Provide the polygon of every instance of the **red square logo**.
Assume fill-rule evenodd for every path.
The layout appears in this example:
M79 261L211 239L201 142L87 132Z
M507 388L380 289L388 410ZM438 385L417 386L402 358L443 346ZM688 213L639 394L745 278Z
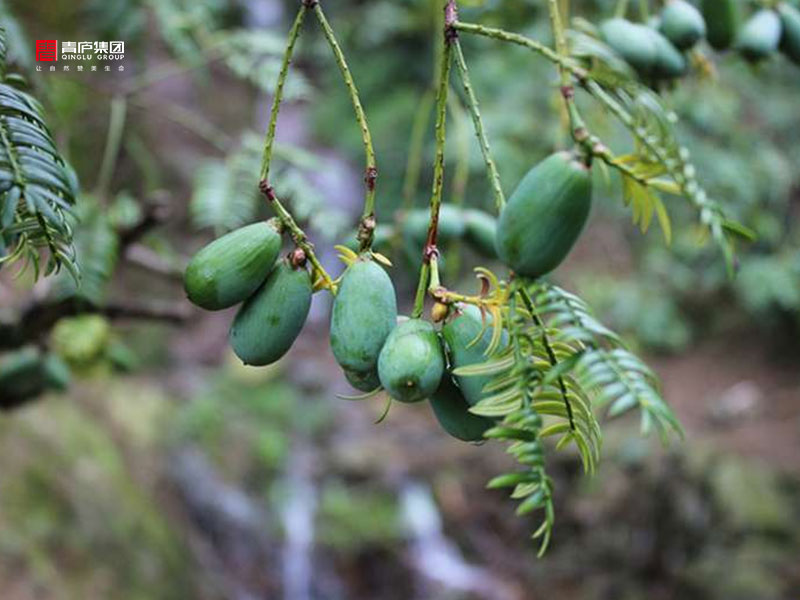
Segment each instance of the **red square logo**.
M36 40L36 61L57 61L57 40Z

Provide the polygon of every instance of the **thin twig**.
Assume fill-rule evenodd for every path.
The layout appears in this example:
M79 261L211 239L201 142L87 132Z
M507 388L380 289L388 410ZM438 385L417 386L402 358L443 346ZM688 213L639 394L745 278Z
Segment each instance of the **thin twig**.
M275 90L264 147L259 180L268 180L270 166L275 138L278 116L283 96L283 91L288 73L291 60L299 33L307 11L306 5L302 4L290 30Z
M266 196L273 209L295 244L298 248L302 249L317 275L322 279L322 287L328 289L334 294L336 290L336 286L331 277L319 261L314 250L314 246L310 241L307 235L298 225L289 211L283 205L276 195L273 188L267 184L266 180L262 180L260 187L261 192Z
M444 155L446 139L446 116L452 44L455 33L453 26L455 19L455 5L453 0L449 0L445 8L445 23L444 30L441 35L442 47L436 103L436 118L435 131L436 145L432 191L430 202L430 218L428 232L422 258L422 262L412 315L415 319L422 314L424 307L424 300L428 285L431 259L438 254L437 244L439 212L441 203L444 180Z
M497 213L501 211L505 203L505 197L502 189L500 177L491 154L490 146L484 127L477 98L471 83L466 62L459 41L455 39L453 45L456 65L463 85L474 126L486 167L490 185L493 193Z
M362 250L370 249L375 225L375 187L378 173L375 154L366 116L352 75L340 46L337 41L333 30L327 20L320 4L316 3L313 8L315 14L323 30L325 36L330 46L349 93L357 121L361 132L365 153L366 162L364 179L366 187L366 192L359 233L360 246Z

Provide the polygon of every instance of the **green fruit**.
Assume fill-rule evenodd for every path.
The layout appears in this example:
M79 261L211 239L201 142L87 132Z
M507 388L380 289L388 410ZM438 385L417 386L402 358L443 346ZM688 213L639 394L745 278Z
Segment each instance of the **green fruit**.
M775 11L767 9L762 9L753 15L744 25L739 34L736 44L736 48L746 59L754 62L766 59L777 50L781 39L781 32L782 28L781 19Z
M470 407L459 389L449 376L444 376L439 387L431 397L430 402L437 420L444 430L455 438L465 441L478 441L483 439L483 433L494 425L493 420L469 412Z
M600 33L606 43L641 75L646 76L650 75L657 61L658 49L649 28L643 25L634 23L621 18L615 18L606 21L600 25Z
M800 11L786 2L777 6L782 26L782 33L780 41L780 48L787 58L800 66Z
M309 273L303 268L294 270L286 259L277 264L261 288L242 305L237 314L230 330L229 339L234 352L245 364L259 366L270 364L281 358L290 348L302 329L309 311L312 297L312 285Z
M210 310L219 310L230 307L247 299L264 281L272 269L281 247L281 237L275 221L254 223L229 233L212 242L197 252L188 265L185 273L184 284L189 300L198 306Z
M735 40L740 21L740 13L739 0L702 0L701 9L707 28L707 38L712 47L719 50L728 49Z
M362 256L347 268L343 276L332 309L330 336L331 348L337 361L344 369L362 373L366 373L374 370L382 347L387 337L395 326L397 317L397 306L395 292L391 279L383 268L369 258Z
M465 234L465 238L470 245L475 251L488 258L497 258L497 253L495 243L497 220L492 216L480 210L464 210Z
M106 317L95 314L84 314L73 317L68 317L60 319L52 330L51 337L51 349L75 369L85 370L95 366L103 360L112 337L111 325Z
M2 356L0 360L0 408L13 408L25 401L41 394L45 389L45 380L43 374L43 362L41 353L37 348L30 346Z
M438 228L438 240L449 241L460 238L464 233L465 225L461 209L447 204L440 206ZM404 236L420 245L424 244L427 238L430 214L427 209L417 209L408 212L405 216L402 229Z
M372 370L364 373L344 369L344 374L349 384L354 388L363 392L372 392L382 385L381 384L376 370Z
M680 50L688 50L706 35L706 24L700 12L691 4L683 0L669 0L661 14L660 30L668 40Z
M686 59L667 38L653 30L652 34L657 48L657 59L653 70L653 74L656 78L663 79L673 79L685 75L688 69L688 64Z
M457 309L449 321L442 327L442 334L449 350L449 356L451 365L454 369L482 363L488 360L486 352L490 344L492 334L491 317L487 315L485 325L479 308L472 305L458 305ZM467 402L472 406L476 405L484 396L483 390L487 383L491 380L492 376L454 376ZM508 342L507 334L504 330L500 346L506 346Z
M505 264L520 275L535 278L550 272L562 262L574 245L585 225L590 211L592 186L590 170L571 153L560 152L550 156L528 172L519 184L502 211L498 224L496 243L498 254Z
M411 319L397 325L387 339L378 359L378 370L380 382L392 398L399 401L409 403L421 401L433 394L439 386L445 367L443 354L439 338L432 324L420 319Z

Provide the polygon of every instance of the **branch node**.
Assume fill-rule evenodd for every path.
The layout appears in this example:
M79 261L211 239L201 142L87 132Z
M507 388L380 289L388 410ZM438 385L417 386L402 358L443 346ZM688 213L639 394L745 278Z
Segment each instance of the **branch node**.
M440 253L435 243L427 243L423 255L423 260L426 264L430 264L431 260L435 257L439 257Z
M372 165L367 167L365 174L364 180L368 190L370 191L374 191L376 184L378 173L377 167Z
M262 179L259 183L259 191L267 197L270 202L274 202L276 198L276 195L273 187L269 185L268 181L266 179Z
M302 248L295 248L288 256L290 264L294 270L305 267L307 260L307 256L305 252Z
M445 7L444 26L444 34L446 42L451 43L458 38L458 33L455 27L455 24L458 19L458 9L455 0L448 0L448 1Z
M371 245L377 223L377 221L373 213L362 218L359 224L357 239L359 241L361 249L366 249Z
M309 9L313 8L318 4L318 0L301 0L301 4L305 7Z

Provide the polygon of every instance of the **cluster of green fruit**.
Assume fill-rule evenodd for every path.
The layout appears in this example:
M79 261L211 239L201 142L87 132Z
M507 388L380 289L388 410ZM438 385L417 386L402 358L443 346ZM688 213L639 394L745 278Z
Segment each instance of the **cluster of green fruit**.
M800 65L800 12L787 3L780 3L773 9L760 9L741 26L740 0L702 0L700 10L685 0L668 0L662 11L645 25L618 18L609 19L600 26L601 37L613 49L642 77L651 81L674 79L686 74L689 65L683 53L690 50L704 37L717 51L735 47L748 61L758 61L766 58L779 49L794 62Z
M481 400L487 378L456 376L453 370L485 361L492 331L482 310L472 305L437 306L446 309L434 318L442 323L441 328L424 319L399 317L393 281L371 252L346 252L347 269L338 280L331 316L330 341L333 354L351 386L363 392L372 392L382 387L396 401L414 403L429 399L440 424L450 434L462 440L479 440L493 421L468 411ZM185 287L190 301L203 308L216 311L243 302L230 329L230 346L246 365L272 364L286 353L298 335L307 316L313 291L312 281L303 261L277 258L282 244L279 224L274 220L243 227L208 244L191 259L185 274ZM538 164L523 178L496 221L484 213L443 209L440 224L446 235L478 239L518 275L537 279L562 263L585 225L591 206L591 175L588 167L575 154L559 151ZM404 222L407 227L418 227L416 214Z

